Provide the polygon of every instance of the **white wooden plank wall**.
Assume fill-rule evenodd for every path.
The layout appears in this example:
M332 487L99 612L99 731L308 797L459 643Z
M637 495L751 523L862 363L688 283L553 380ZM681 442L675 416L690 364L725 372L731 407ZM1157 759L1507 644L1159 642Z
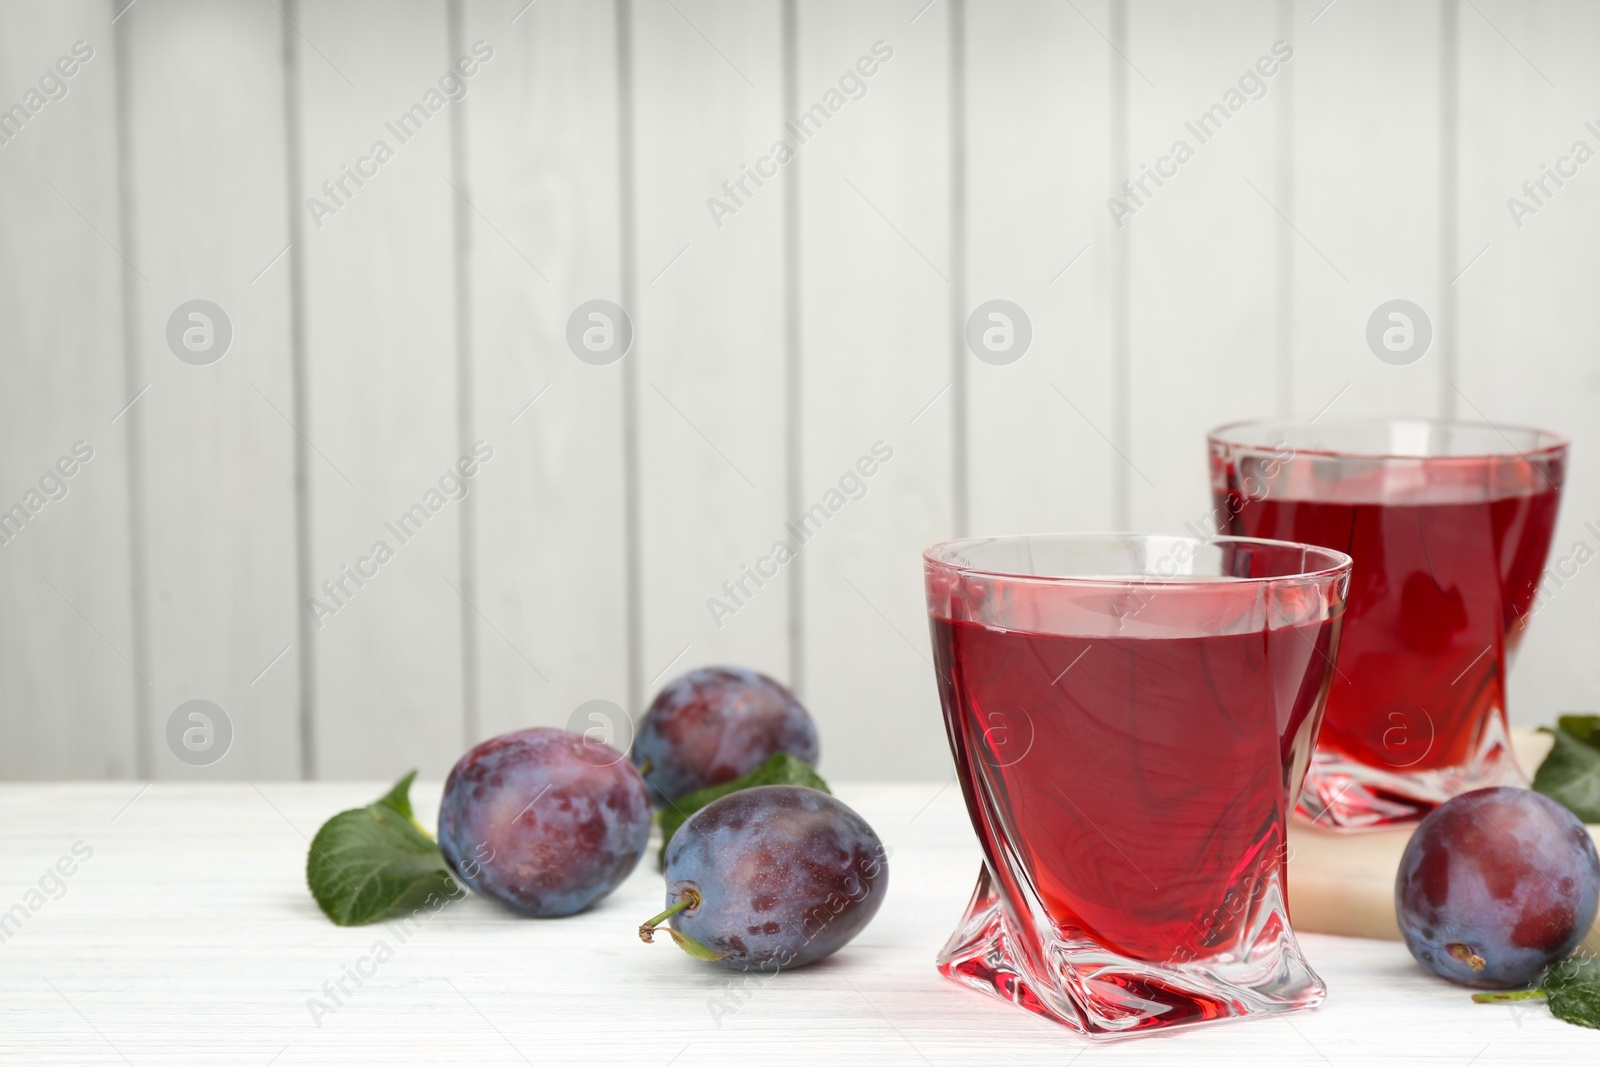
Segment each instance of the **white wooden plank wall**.
M1121 170L1136 181L1157 167L1179 139L1194 150L1194 158L1162 167L1176 172L1162 187L1146 181L1150 193L1118 234L1130 256L1130 351L1128 365L1131 411L1127 472L1133 529L1171 529L1208 515L1211 505L1204 435L1214 424L1271 411L1275 400L1274 268L1275 236L1280 220L1263 197L1275 198L1273 92L1283 87L1274 75L1262 99L1249 99L1218 128L1201 122L1212 106L1225 106L1227 92L1241 93L1239 79L1278 39L1272 3L1260 0L1200 5L1174 2L1127 5L1127 156Z
M8 106L65 56L67 96L48 104L0 148L0 178L6 210L0 211L0 312L5 348L0 364L0 495L8 512L47 476L59 479L67 494L42 506L20 530L9 524L0 564L0 702L4 725L0 772L9 777L128 777L140 770L135 754L140 708L147 706L150 685L134 621L134 582L129 541L130 475L138 472L136 409L123 410L139 389L124 353L122 260L119 256L118 149L115 107L119 65L104 3L82 2L31 8L0 7L0 56ZM81 39L92 55L85 63L73 56L71 47ZM81 440L93 456L79 464L72 449Z
M804 570L801 691L818 718L826 765L869 775L874 767L919 766L925 775L941 772L946 761L921 600L920 549L954 530L952 426L956 417L949 329L954 269L951 257L949 15L960 6L936 5L912 23L917 8L837 2L799 4L797 112L816 106L863 57L880 61L863 97L849 101L800 149L800 263L802 371L798 516L827 497L864 457L881 460L859 500L848 500L805 544L798 561ZM879 440L887 461L871 454Z
M617 20L613 4L483 2L466 4L466 40L492 42L497 57L461 106L468 125L466 152L472 206L471 321L474 374L474 437L493 442L495 457L479 474L475 539L477 624L478 734L489 736L531 723L564 724L568 713L591 699L627 704L626 544L622 374L626 363L597 366L578 361L565 345L567 320L587 300L623 298L619 206Z
M286 421L292 389L288 273L282 265L261 273L287 244L287 197L282 120L284 71L276 14L270 8L206 6L161 2L119 20L128 152L125 172L132 204L125 253L144 277L134 279L131 354L148 391L128 413L140 438L135 489L143 498L140 543L147 603L135 624L143 627L151 715L146 756L147 773L198 778L209 771L180 762L165 743L164 730L170 712L190 699L207 699L224 709L232 724L234 745L226 758L241 777L283 777L298 773L298 725L294 710L301 661L292 648L262 674L295 635L295 566L294 427ZM195 366L175 358L165 339L172 309L198 298L222 307L233 329L228 350L218 362Z
M1105 436L1111 433L1110 323L1112 221L1102 201L1111 167L1111 114L1108 108L1076 106L1078 101L1106 98L1115 56L1099 33L1109 30L1109 3L1056 4L1045 0L1009 0L1005 3L971 3L966 9L966 286L968 310L993 299L1009 300L1023 309L1032 327L1032 342L1020 360L999 365L979 361L962 348L967 377L967 481L970 530L1109 529L1113 470Z
M782 533L787 471L784 410L783 195L779 180L744 178L769 151L782 110L781 10L778 1L639 0L632 4L635 110L637 343L640 522L643 621L638 680L649 692L696 662L733 662L780 676L787 672L788 594L781 576L755 581L744 577ZM713 195L736 212L715 219L705 203ZM744 190L728 195L721 184L744 179ZM721 586L739 580L745 587L731 596ZM713 596L732 614L707 610Z
M1595 654L1600 627L1600 586L1592 559L1600 547L1600 487L1600 357L1596 341L1600 255L1589 236L1600 226L1600 183L1590 182L1593 159L1560 187L1546 179L1543 206L1515 226L1505 200L1514 195L1531 203L1522 186L1552 170L1570 170L1574 141L1600 153L1600 73L1585 57L1585 43L1600 39L1600 10L1581 2L1539 5L1494 2L1461 8L1458 43L1463 80L1459 236L1460 266L1482 255L1456 282L1460 312L1459 380L1445 398L1462 417L1551 424L1572 436L1574 453L1551 559L1571 576L1561 588L1548 587L1510 680L1513 714L1596 708L1600 663Z
M1578 0L1165 2L722 0L301 0L279 4L77 0L0 10L0 107L54 95L0 142L0 509L22 504L30 517L0 548L0 773L8 777L387 777L412 764L437 777L468 742L526 724L564 725L584 702L603 698L636 715L665 678L700 663L746 663L796 684L822 726L825 773L842 778L929 778L947 773L921 600L919 549L964 531L1178 529L1208 513L1203 431L1233 417L1373 411L1531 422L1571 433L1576 447L1555 556L1600 545L1600 369L1594 330L1600 181L1585 164L1517 225L1505 203L1600 127L1599 14ZM1584 566L1542 608L1512 681L1514 719L1600 706L1600 579ZM1371 310L1395 297L1417 301L1433 318L1434 347L1407 367L1379 362L1363 341ZM196 767L168 745L168 718L195 698L223 708L234 738L224 759ZM568 347L569 318L594 299L625 306L634 338L621 359L582 361ZM216 361L178 359L166 337L173 310L199 298L224 309L233 338ZM1020 359L976 358L963 336L972 312L997 299L1020 307L1032 340ZM1190 127L1236 90L1244 103L1202 141ZM1169 174L1176 140L1194 151Z

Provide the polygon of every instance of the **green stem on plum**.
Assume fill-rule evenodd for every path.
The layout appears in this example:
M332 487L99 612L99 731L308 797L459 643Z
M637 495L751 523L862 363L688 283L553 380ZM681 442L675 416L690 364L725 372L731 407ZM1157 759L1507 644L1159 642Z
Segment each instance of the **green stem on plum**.
M647 757L637 768L641 776L648 774L653 768L653 759Z
M692 889L686 889L683 897L680 901L648 920L639 927L640 938L647 943L653 943L653 936L655 929L673 915L686 908L697 906L700 901L699 894Z
M1477 1003L1498 1003L1543 998L1547 995L1541 987L1535 989L1507 992L1489 992L1473 994L1472 1000Z
M652 943L657 928L675 914L687 908L698 907L702 898L694 889L686 888L683 897L675 904L648 920L639 927L639 935L644 942ZM725 958L729 953L716 953L695 939L667 926L665 931L677 945L694 958L705 961L715 961Z

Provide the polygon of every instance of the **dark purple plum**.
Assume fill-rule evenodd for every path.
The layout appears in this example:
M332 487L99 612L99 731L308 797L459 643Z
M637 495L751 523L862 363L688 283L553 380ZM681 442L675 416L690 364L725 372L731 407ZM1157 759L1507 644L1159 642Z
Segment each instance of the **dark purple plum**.
M1404 941L1417 960L1443 978L1479 989L1510 989L1532 984L1549 967L1566 958L1582 941L1595 917L1600 893L1600 857L1584 825L1561 804L1528 789L1497 787L1468 792L1435 809L1418 825L1403 854L1396 881L1396 911Z
M777 785L748 788L726 795L694 813L671 838L665 862L668 907L689 902L669 919L674 929L717 954L726 954L719 962L732 969L775 971L808 965L839 950L870 922L884 899L888 881L887 855L878 836L857 813L830 795L802 786Z
M817 733L809 714L790 691L775 680L752 670L709 666L687 672L664 687L647 710L634 741L632 757L652 789L657 805L707 786L729 782L763 765L774 753L783 752L815 765L819 749Z
M648 843L652 814L647 786L633 766L617 750L581 735L554 728L533 728L505 734L481 743L461 757L447 778L440 807L438 842L449 868L472 890L529 917L559 917L579 912L616 888L636 866Z

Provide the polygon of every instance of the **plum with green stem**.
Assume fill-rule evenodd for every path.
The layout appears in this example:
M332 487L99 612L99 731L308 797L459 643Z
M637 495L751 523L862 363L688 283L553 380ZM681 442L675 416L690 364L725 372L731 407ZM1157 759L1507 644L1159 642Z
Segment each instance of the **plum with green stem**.
M888 884L887 852L877 834L857 813L831 795L801 786L777 785L748 788L726 795L694 813L678 830L668 846L665 866L667 909L641 926L641 936L648 942L661 922L671 922L667 932L692 955L735 969L773 972L811 964L837 951L863 930L881 906Z

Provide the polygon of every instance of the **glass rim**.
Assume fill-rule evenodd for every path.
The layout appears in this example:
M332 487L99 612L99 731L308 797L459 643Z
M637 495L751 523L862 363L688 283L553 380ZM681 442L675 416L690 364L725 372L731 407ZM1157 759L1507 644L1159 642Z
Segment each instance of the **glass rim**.
M1274 450L1279 443L1261 438L1248 438L1240 431L1271 426L1306 428L1314 425L1341 427L1366 427L1410 424L1430 427L1494 432L1506 440L1506 448L1496 450L1427 455L1413 453L1354 449L1294 447L1291 456L1354 457L1363 459L1438 462L1493 459L1514 456L1531 461L1537 458L1549 458L1567 452L1571 438L1557 432L1531 426L1498 424L1492 422L1410 416L1336 416L1325 421L1260 418L1235 421L1216 427L1207 433L1208 442L1253 449ZM1529 434L1539 443L1527 449L1518 449L1507 437L1508 433Z
M924 550L923 563L974 576L1050 584L1092 586L1121 586L1136 582L1158 583L1166 587L1216 587L1216 578L1221 577L1231 585L1262 585L1295 581L1336 579L1351 572L1354 558L1341 551L1307 543L1233 535L1219 535L1205 539L1183 535L1132 533L1055 532L962 537L939 542ZM1302 570L1287 574L1242 578L1228 576L1160 575L1145 573L1065 575L1027 573L1011 569L971 566L941 556L971 546L1038 539L1061 542L1097 543L1158 542L1172 547L1182 543L1198 550L1217 544L1244 544L1298 550L1302 557ZM1327 560L1329 565L1312 568L1303 564L1311 554Z

